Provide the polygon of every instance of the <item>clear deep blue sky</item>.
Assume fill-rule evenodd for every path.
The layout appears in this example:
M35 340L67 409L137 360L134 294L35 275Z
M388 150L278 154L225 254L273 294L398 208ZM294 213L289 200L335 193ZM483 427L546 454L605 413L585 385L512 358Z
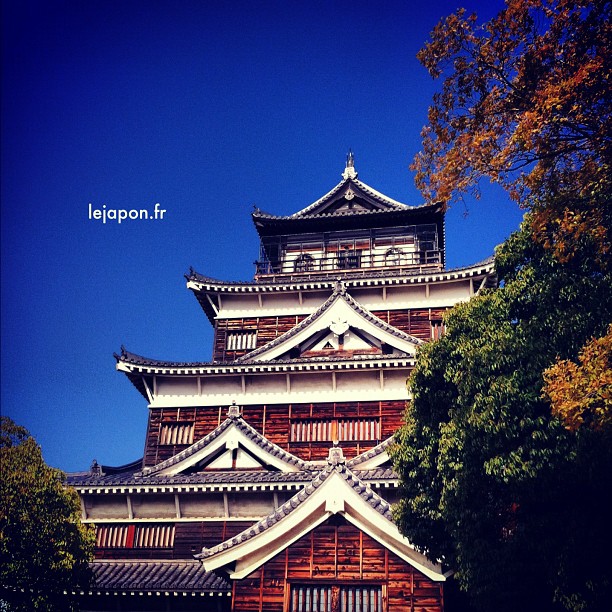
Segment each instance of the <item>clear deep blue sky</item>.
M316 200L339 181L349 147L353 149L359 178L385 194L409 204L422 204L408 166L420 146L419 136L436 85L414 57L439 19L461 5L461 0L300 2L204 1L43 1L3 1L2 147L2 412L27 427L40 442L47 462L68 471L87 469L92 459L115 466L142 456L147 414L146 402L122 374L116 372L113 354L123 343L130 351L165 360L209 361L213 331L182 276L191 266L205 275L228 280L251 280L259 244L249 215L254 204L275 214L290 214ZM452 267L480 261L518 225L522 214L499 190L487 189L481 202L453 208L447 216L447 264ZM87 218L89 202L95 207L151 209L157 201L167 212L164 220L104 224ZM465 0L462 5L488 19L502 7L502 1Z

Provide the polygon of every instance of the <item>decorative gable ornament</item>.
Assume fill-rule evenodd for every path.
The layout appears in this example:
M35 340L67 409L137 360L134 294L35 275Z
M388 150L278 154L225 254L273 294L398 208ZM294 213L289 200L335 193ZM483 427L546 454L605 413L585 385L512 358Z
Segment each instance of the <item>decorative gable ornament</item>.
M235 419L241 417L241 409L240 407L236 405L235 401L229 406L228 411L228 418Z
M330 323L329 327L330 331L338 336L340 336L349 330L349 325L347 321L338 319L337 321Z
M329 465L333 465L334 466L346 463L344 455L342 448L337 446L334 446L329 449L328 459L327 460Z

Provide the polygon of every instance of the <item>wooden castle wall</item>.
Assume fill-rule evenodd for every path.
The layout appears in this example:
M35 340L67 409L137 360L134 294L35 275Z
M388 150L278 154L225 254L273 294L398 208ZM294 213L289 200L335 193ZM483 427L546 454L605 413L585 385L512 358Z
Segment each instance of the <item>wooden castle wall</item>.
M346 419L355 422L369 420L377 422L379 435L376 439L360 440L344 440L339 443L348 459L364 452L390 436L401 426L405 405L403 401L348 402L254 405L243 407L243 417L248 423L273 443L305 460L325 459L332 442L328 439L297 441L291 439L291 424L296 421L328 424ZM150 410L144 457L144 466L153 466L187 448L191 444L161 444L161 433L164 426L176 424L193 427L192 443L202 438L216 428L226 417L227 408L191 407L187 408L154 408Z
M229 319L217 320L215 327L215 334L213 346L213 361L232 361L248 352L247 350L228 350L228 336L232 333L250 331L256 333L256 345L252 348L258 348L266 344L294 327L304 319L306 315L292 315L288 316L262 317Z
M203 547L212 547L236 535L253 524L253 521L230 521L221 520L217 521L182 522L160 521L157 524L174 525L174 536L172 545L165 547L155 546L139 547L132 544L123 547L113 546L97 546L95 550L95 558L100 559L192 559L194 554L201 552ZM118 525L134 529L137 525L134 523L123 523ZM100 524L99 528L105 529L105 525Z
M382 588L383 607L379 612L443 612L443 584L433 581L388 550L375 540L336 515L291 545L244 579L233 584L232 610L236 612L282 612L290 609L291 589L301 586L306 587L357 588L369 586ZM339 606L335 612L342 611Z
M256 332L255 344L254 349L262 346L291 329L305 318L305 315L293 315L290 316L242 318L217 320L215 327L215 335L213 347L213 361L232 361L248 353L248 349L228 350L228 336L233 333L242 332ZM432 339L432 322L440 321L446 308L431 308L413 309L407 308L396 310L384 310L372 311L373 314L389 324L409 334L426 341Z

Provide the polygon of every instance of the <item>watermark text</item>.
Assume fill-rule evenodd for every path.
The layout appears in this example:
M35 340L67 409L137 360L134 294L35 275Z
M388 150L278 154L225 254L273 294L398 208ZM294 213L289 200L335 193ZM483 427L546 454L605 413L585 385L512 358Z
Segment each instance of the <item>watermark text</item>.
M91 220L101 220L103 224L110 222L115 222L119 224L125 221L144 220L163 220L167 210L162 208L159 202L155 204L153 210L145 209L122 209L108 208L106 204L99 208L95 208L91 202L88 205L88 218Z

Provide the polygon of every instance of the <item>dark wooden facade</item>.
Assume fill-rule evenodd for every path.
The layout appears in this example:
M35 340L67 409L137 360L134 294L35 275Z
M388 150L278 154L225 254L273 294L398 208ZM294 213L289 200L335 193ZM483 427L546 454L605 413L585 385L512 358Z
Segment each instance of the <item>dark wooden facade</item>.
M304 315L224 319L216 322L214 339L213 360L222 362L234 360L247 354L249 349L228 349L228 335L233 332L254 332L256 341L251 350L263 346L294 327L307 317ZM446 308L405 308L392 310L375 310L371 313L389 324L421 340L428 341L434 338L434 328L440 324Z
M306 597L313 599L315 592L321 609L339 612L357 608L348 606L348 598L365 600L358 609L376 612L386 612L390 610L422 612L441 612L443 608L443 590L441 586L410 566L369 536L339 517L333 517L287 548L243 580L235 582L233 590L233 610L237 612L279 612L306 609ZM300 607L300 588L302 603Z
M354 426L375 425L357 440L340 440L339 444L349 457L365 452L391 436L400 427L405 409L405 400L393 401L363 402L337 402L298 404L278 404L243 406L244 419L259 431L271 442L307 461L325 459L332 441L329 436L315 435L314 428L323 424L330 424L329 429ZM223 408L198 407L150 409L144 459L144 466L152 466L175 455L189 447L190 443L162 443L161 434L164 426L178 426L193 427L193 440L201 439L220 425L225 416ZM292 426L311 424L311 430L304 435L292 437Z

